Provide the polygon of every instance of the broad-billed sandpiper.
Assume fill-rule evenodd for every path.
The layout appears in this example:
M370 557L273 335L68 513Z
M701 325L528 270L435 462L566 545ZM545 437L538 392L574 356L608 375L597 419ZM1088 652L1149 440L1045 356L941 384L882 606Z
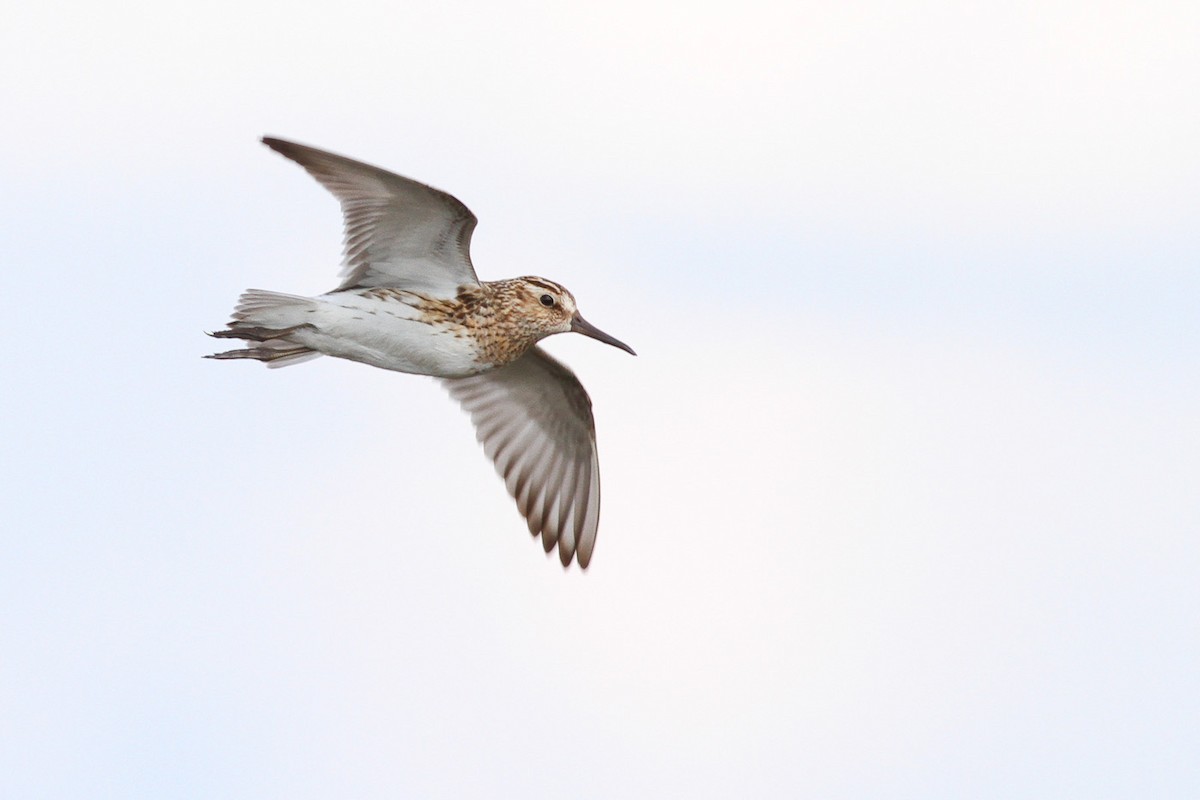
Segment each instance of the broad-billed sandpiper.
M574 296L559 284L537 276L480 282L473 267L468 248L477 217L455 197L421 183L335 154L275 138L263 138L265 145L300 164L339 200L344 215L345 244L341 284L331 292L313 298L252 289L242 295L227 328L210 335L249 341L248 347L207 356L216 359L255 359L273 367L295 364L325 354L397 371L438 377L472 418L478 437L535 537L540 535L547 554L557 545L564 568L576 557L581 568L589 566L599 520L600 483L591 400L574 374L536 345L553 333L578 332L634 354L630 347L588 323L578 312Z

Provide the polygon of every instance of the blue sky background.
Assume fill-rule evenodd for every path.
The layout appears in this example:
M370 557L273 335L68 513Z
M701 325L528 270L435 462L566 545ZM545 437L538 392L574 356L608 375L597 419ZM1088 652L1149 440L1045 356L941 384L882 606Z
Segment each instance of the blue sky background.
M236 3L13 7L0 31L1 255L7 268L0 404L0 796L17 798L216 797L1193 797L1200 789L1200 493L1200 104L1200 11L1194 3L496 4L492 3ZM245 287L317 294L334 286L341 230L335 202L301 171L255 142L268 132L346 153L451 190L481 218L472 253L483 279L542 273L571 287L589 319L638 349L638 359L575 336L549 341L593 394L604 471L605 505L593 569L565 572L540 554L458 410L433 382L327 359L281 371L199 359Z

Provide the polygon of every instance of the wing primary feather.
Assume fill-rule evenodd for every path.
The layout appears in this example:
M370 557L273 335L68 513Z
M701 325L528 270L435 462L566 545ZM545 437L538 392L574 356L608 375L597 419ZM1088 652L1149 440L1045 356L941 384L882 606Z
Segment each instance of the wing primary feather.
M586 568L590 560L595 544L598 528L600 505L600 477L596 459L594 454L590 464L590 477L587 495L588 502L579 543L579 561L582 568Z

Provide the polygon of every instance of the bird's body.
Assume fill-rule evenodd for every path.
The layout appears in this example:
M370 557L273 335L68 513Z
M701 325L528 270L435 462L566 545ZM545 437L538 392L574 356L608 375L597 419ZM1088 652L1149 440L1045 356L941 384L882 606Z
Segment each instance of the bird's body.
M535 345L541 338L556 333L576 331L632 352L630 348L587 323L579 314L573 296L560 284L533 276L481 283L476 277L468 252L476 217L455 198L425 185L344 157L268 137L265 144L301 164L341 201L346 225L345 281L335 290L313 298L258 290L244 292L227 328L211 335L251 342L246 348L211 355L217 359L251 359L282 367L326 354L386 369L443 378L449 391L471 415L482 441L534 535L541 535L547 553L557 544L564 567L575 557L586 568L595 542L599 509L599 476L590 400L574 375Z
M290 363L288 359L327 354L395 371L446 378L467 377L506 364L523 355L539 339L538 330L521 311L517 288L521 280L535 280L548 286L544 279L520 279L460 287L454 298L443 298L392 287L340 290L311 298L254 290L244 293L229 330L216 333L220 337L244 338L250 327L268 331L269 341L307 349L312 353L265 360L255 347L224 355L228 358L257 358L277 367ZM567 291L556 284L552 291L569 298Z

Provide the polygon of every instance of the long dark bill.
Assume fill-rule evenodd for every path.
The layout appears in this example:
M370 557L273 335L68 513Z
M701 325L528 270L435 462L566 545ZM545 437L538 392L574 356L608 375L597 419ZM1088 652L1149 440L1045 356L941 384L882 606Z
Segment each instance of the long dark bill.
M630 347L624 343L597 328L577 313L573 317L571 324L571 331L582 334L618 348L636 356L635 351Z

